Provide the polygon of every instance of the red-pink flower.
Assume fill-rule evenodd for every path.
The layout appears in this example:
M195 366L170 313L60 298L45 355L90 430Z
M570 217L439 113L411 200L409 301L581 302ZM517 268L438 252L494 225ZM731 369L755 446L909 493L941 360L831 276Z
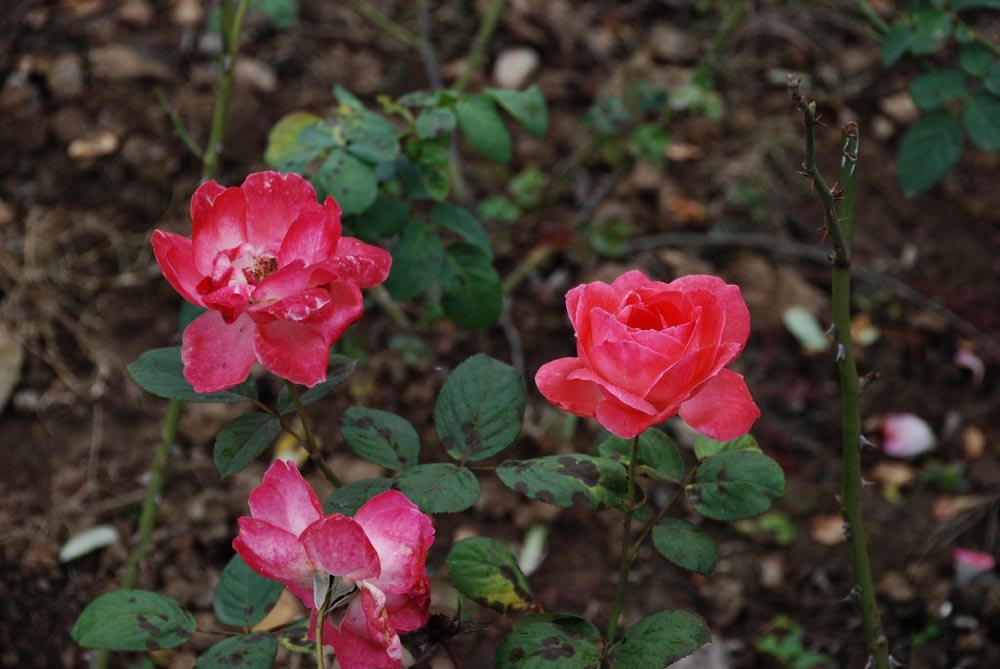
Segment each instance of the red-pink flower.
M152 238L155 255L165 278L187 301L210 310L193 321L184 332L182 354L185 376L197 392L213 392L231 387L245 380L255 360L276 375L308 387L325 380L330 345L364 312L360 289L381 283L388 275L392 257L384 250L341 235L340 208L331 197L320 205L312 185L297 175L262 172L249 175L240 187L224 188L212 180L199 187L191 200L192 239L157 229Z
M264 576L281 581L313 610L313 626L315 622L314 581L328 574L335 577L332 587L337 594L355 593L338 621L328 616L324 625L323 642L333 646L342 669L389 669L403 666L399 633L423 627L429 616L429 582L425 568L426 551L435 538L431 520L401 493L389 490L371 499L358 510L353 519L340 514L323 515L318 498L293 464L276 460L265 474L263 483L252 491L249 500L252 517L239 518L240 533L232 545L250 567Z
M708 275L685 276L668 283L653 281L638 271L629 271L610 284L595 282L574 287L567 295L567 309L577 335L577 357L558 359L542 366L535 378L539 390L551 402L575 415L595 417L609 432L628 439L678 413L694 429L714 439L728 440L746 433L761 413L751 398L742 376L724 368L743 350L750 331L749 313L738 287Z

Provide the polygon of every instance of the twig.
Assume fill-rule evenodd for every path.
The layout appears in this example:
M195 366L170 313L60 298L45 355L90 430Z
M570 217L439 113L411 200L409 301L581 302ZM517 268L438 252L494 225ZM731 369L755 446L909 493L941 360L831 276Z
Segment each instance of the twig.
M420 51L430 85L433 90L440 90L443 84L439 65L431 39L431 25L428 0L420 0L419 9Z
M286 380L286 384L300 420L302 424L305 437L304 446L313 460L330 483L338 488L344 485L329 467L324 460L318 443L313 434L308 421L301 398L294 383Z
M499 22L500 17L505 7L506 0L492 0L474 38L472 46L466 58L464 70L456 81L453 87L458 92L463 92L474 74L478 69L486 47Z
M391 37L411 48L418 49L422 48L420 38L404 27L386 16L377 9L364 0L344 0L345 4L354 11L370 21Z
M618 585L605 640L605 647L610 646L614 641L618 622L623 604L628 581L629 573L635 554L631 547L630 535L632 519L635 508L635 480L637 468L638 435L631 440L629 462L627 471L626 502L625 516L623 522L619 576Z
M168 101L162 88L158 87L155 90L155 94L160 105L167 115L173 127L175 134L185 147L197 158L202 159L204 153L196 144L184 127L179 117Z
M249 0L240 0L234 15L231 0L223 0L222 9L222 32L225 48L225 53L222 59L222 70L218 83L210 133L203 156L202 180L214 179L219 173L219 164L227 122L236 62L238 56L239 38L243 22L249 6Z
M888 34L890 30L890 26L875 10L866 0L855 0L855 4L860 12L865 18L883 37Z

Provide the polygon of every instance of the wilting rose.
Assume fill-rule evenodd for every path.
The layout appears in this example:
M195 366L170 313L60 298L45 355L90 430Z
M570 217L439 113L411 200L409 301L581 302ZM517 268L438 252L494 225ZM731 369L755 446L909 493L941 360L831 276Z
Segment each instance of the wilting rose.
M403 666L399 632L414 631L425 624L429 616L429 581L425 567L426 553L435 536L430 519L399 491L386 491L366 502L352 518L337 513L324 516L317 496L293 464L276 460L267 471L262 484L250 492L249 505L252 516L237 519L241 530L232 545L249 567L266 577L281 581L311 609L313 631L316 623L315 577L329 574L333 579L332 588L347 608L334 610L324 621L323 642L333 646L342 669L390 669Z
M255 360L278 376L309 387L325 380L330 346L364 312L360 289L381 283L388 275L392 257L384 250L341 235L340 208L331 197L319 205L313 187L297 174L260 173L250 174L240 187L224 188L212 180L199 187L191 200L192 238L157 230L152 239L155 255L165 278L187 301L210 310L193 321L184 332L182 352L184 375L198 393L227 389L245 380Z
M666 283L651 280L638 271L630 271L609 285L599 281L574 287L566 296L567 309L577 335L577 357L559 359L544 365L537 373L535 381L543 396L561 408L579 416L595 417L610 433L628 439L678 413L695 430L715 439L728 440L746 433L760 414L741 375L723 368L740 355L750 331L749 313L738 287L712 276L691 275Z

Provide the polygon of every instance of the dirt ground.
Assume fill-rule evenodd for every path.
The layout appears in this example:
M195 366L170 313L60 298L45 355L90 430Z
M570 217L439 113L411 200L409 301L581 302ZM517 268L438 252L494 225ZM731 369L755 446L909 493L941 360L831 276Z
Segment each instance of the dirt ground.
M999 345L1000 337L1000 155L968 149L956 170L929 193L906 200L895 179L894 155L914 111L899 97L918 68L911 64L884 71L868 25L840 2L754 2L722 50L716 74L726 113L719 121L683 114L669 128L675 157L661 171L643 164L629 170L592 215L627 220L639 251L614 259L598 256L579 240L533 272L514 294L508 326L470 335L443 321L413 333L430 353L409 363L385 352L400 329L374 306L347 338L366 358L347 387L312 409L333 468L349 480L379 474L346 454L335 427L344 408L358 404L399 412L419 427L432 458L446 458L432 434L431 403L447 371L477 350L522 363L528 378L547 360L570 354L573 344L562 296L573 285L635 267L664 280L686 273L712 272L742 286L753 316L753 334L738 365L763 413L753 433L785 470L788 494L774 509L789 517L794 534L784 542L709 522L722 556L714 576L691 577L648 550L637 561L623 623L665 608L686 607L706 615L715 636L714 651L689 660L688 667L779 667L754 646L783 614L803 627L807 647L831 655L835 666L861 668L866 662L845 545L838 542L839 439L836 374L830 355L806 356L782 324L782 311L798 304L828 322L828 268L801 248L823 249L818 206L796 170L801 158L800 123L784 88L785 71L803 72L829 126L818 129L821 165L832 177L841 122L857 119L863 132L855 261L867 271L857 282L856 313L880 332L860 352L861 371L881 374L862 397L865 418L899 411L923 417L938 435L937 449L907 464L900 490L886 488L886 455L866 453L864 504L885 628L895 657L911 669L1000 666L1000 578L958 583L949 553L954 546L995 552L1000 496ZM85 667L92 655L69 641L69 630L86 603L120 582L164 405L134 386L124 367L146 349L176 344L177 296L160 277L148 241L153 228L189 232L188 201L198 182L199 161L177 140L155 93L160 88L195 139L206 138L213 103L217 45L203 31L198 0L16 1L0 12L0 349L18 376L0 420L0 667ZM589 138L579 120L596 96L615 91L626 74L671 87L687 81L718 28L718 15L695 2L510 1L472 88L491 84L492 63L506 49L527 45L541 56L536 81L550 104L550 133L543 142L517 131L513 166L497 169L464 150L466 178L477 197L501 192L510 176L528 165L554 175ZM337 1L304 0L298 24L282 32L255 13L247 22L220 181L230 186L260 168L269 127L291 109L324 110L337 83L367 100L427 86L422 59ZM210 455L215 433L239 408L201 404L187 410L141 586L175 597L211 628L211 593L262 462L220 483ZM438 538L427 562L444 593L443 561L455 537L479 533L518 543L532 524L549 524L548 555L530 582L545 610L578 613L604 625L615 588L619 517L529 504L483 473L483 496L473 512L435 518ZM506 275L537 241L564 229L615 169L594 156L554 202L519 221L498 246L498 268ZM510 458L593 448L600 434L596 422L581 421L568 441L562 416L530 386L527 425ZM446 84L457 76L486 2L430 2L432 31ZM485 667L510 623L478 610L488 630L455 639L459 667ZM123 538L103 550L62 565L58 550L71 535L99 523L111 523ZM375 2L389 16L417 30L416 2ZM696 240L717 232L754 234L765 241L706 246ZM986 367L982 379L954 362L957 350L973 351ZM649 239L659 233L692 233L671 246ZM186 650L168 659L174 667L191 666L194 655ZM690 443L681 424L669 424L679 443ZM998 42L1000 25L984 22L982 29ZM195 652L216 641L197 634ZM957 487L939 472L959 472ZM433 666L451 666L443 653Z

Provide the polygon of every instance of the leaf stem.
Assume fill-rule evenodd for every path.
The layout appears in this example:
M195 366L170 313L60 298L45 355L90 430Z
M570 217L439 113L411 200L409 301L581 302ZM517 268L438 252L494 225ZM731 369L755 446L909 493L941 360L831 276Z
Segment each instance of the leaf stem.
M329 467L323 458L317 441L311 429L302 401L295 384L290 381L286 380L286 385L296 409L297 414L302 424L305 440L300 442L306 449L325 477L333 486L338 488L343 486L342 482Z
M639 549L643 542L655 526L658 521L662 518L680 496L696 469L695 467L688 474L682 482L678 486L670 498L657 514L646 523L642 529L639 536L632 546L631 551L635 554Z
M630 536L632 521L635 508L635 482L637 467L637 456L639 437L631 439L629 464L627 470L626 499L626 505L621 544L621 553L618 585L606 636L606 646L610 646L614 640L628 582L630 568L635 555L631 547Z
M173 127L175 134L184 146L195 156L200 159L203 157L203 152L197 145L191 136L188 134L176 112L170 104L162 88L158 87L155 90L155 94L161 107L167 115Z
M204 150L202 166L202 177L203 181L215 178L219 171L219 164L227 122L232 91L236 60L238 56L239 38L243 22L249 7L249 0L241 0L233 13L233 0L222 0L222 32L225 48L225 52L222 58L222 70L217 86L210 134Z
M411 48L421 49L421 41L419 37L381 12L365 0L343 0L349 8L370 21L391 37Z
M325 656L323 650L323 629L325 620L326 608L326 604L324 601L324 605L319 608L317 612L315 648L315 654L318 669L325 669Z
M850 305L850 244L853 228L855 179L859 144L858 126L852 123L845 125L842 132L842 152L841 187L844 198L850 193L846 207L841 203L839 218L834 197L842 194L828 188L815 164L815 145L816 105L805 101L799 93L800 80L789 74L789 87L795 106L803 113L805 141L804 173L812 178L815 189L823 205L825 225L833 243L832 266L832 306L837 345L837 364L841 390L843 463L842 500L852 565L869 652L874 661L874 669L889 669L888 643L884 634L875 597L870 561L867 549L861 504L861 456L859 444L861 433L860 404L860 389L851 336Z
M453 89L459 92L464 91L479 66L484 54L485 49L498 24L507 0L492 0L474 38L472 46L466 58L464 70L454 84Z

